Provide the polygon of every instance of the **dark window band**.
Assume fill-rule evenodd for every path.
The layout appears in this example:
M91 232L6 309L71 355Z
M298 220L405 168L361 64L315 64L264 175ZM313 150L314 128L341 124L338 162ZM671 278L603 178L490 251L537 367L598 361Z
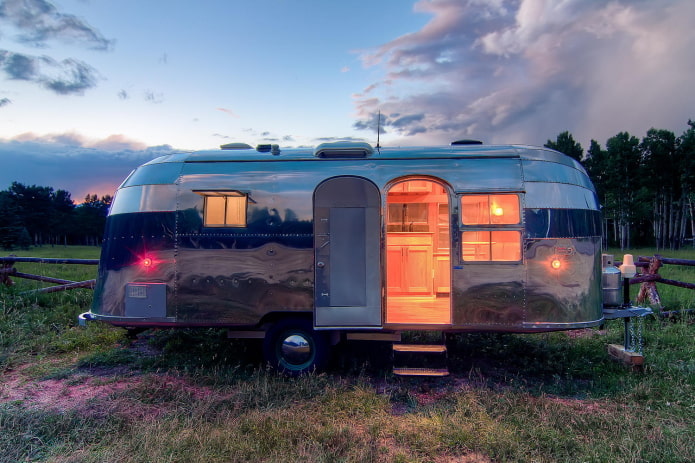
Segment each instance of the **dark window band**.
M524 211L526 234L525 238L553 238L601 236L601 216L600 211L595 210L577 209L525 209Z

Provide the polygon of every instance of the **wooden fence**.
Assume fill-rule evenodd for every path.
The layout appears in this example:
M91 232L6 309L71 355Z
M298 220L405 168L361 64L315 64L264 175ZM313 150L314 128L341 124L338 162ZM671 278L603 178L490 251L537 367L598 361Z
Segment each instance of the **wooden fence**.
M0 282L10 287L14 282L11 277L40 281L57 285L31 291L38 293L49 293L62 291L79 288L84 288L93 289L97 280L87 280L78 282L50 277L19 272L14 266L18 262L49 264L98 265L99 259L73 259L43 258L25 257L10 256L6 257L0 257Z
M641 284L636 300L639 305L647 301L652 305L662 310L663 307L656 283L660 283L673 286L690 289L695 289L695 284L683 282L667 279L658 274L659 270L664 264L690 266L695 266L695 260L691 260L667 258L660 255L652 256L639 256L635 265L642 270L638 275L629 280L630 285L637 284ZM667 315L669 312L662 312L661 315ZM619 266L620 262L616 262L616 266Z

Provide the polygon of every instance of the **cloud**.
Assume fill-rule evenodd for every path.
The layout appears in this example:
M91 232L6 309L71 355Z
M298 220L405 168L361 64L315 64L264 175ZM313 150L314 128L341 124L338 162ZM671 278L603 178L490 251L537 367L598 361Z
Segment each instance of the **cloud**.
M143 143L129 139L125 135L119 134L115 134L109 136L105 139L90 143L86 145L87 147L106 151L114 152L137 151L145 151L148 147Z
M67 59L58 61L46 56L39 57L15 53L5 50L0 50L0 66L10 80L22 80L36 83L58 94L82 94L85 90L95 86L97 79L96 70L87 64L76 59Z
M429 22L418 31L404 35L360 55L363 65L382 72L381 78L353 96L357 115L355 128L376 131L375 116L380 109L383 116L382 127L394 136L410 137L414 144L423 140L445 142L464 136L483 139L487 142L514 142L540 144L564 130L569 130L587 146L589 138L603 140L625 129L639 136L652 126L674 129L683 126L695 105L695 94L688 91L695 68L692 51L695 47L695 30L690 23L695 14L695 3L690 0L659 2L616 0L593 1L509 0L421 0L415 4L415 12L431 15Z
M31 133L26 133L11 139L0 139L0 189L6 189L13 181L62 189L70 192L73 199L79 200L88 194L113 194L116 188L134 168L156 157L175 151L168 145L148 147L137 141L128 139L122 135L113 135L101 140L93 140L76 133L38 135Z
M13 37L15 41L41 48L48 48L49 42L58 41L63 43L76 44L86 48L105 51L111 49L114 42L106 39L94 28L75 16L59 12L54 5L44 0L0 0L0 26L11 25L20 33ZM31 82L61 95L81 95L86 90L95 87L99 76L96 70L84 61L74 58L58 60L46 55L38 56L7 50L0 50L0 66L9 80L19 80Z
M0 99L0 107L6 106L7 105L11 103L11 100L5 97L1 98Z
M96 86L96 70L87 64L74 59L66 59L58 63L51 59L45 57L41 58L56 71L54 75L44 74L41 76L41 80L45 87L59 94L80 94L85 90Z
M0 50L0 61L3 65L3 69L10 78L14 80L33 80L37 73L36 59L27 56Z
M17 38L21 42L43 47L47 41L55 39L65 43L76 43L97 50L107 50L111 48L114 42L103 37L99 31L82 20L72 15L60 13L53 4L43 0L6 0L0 3L0 19L10 23L22 32Z
M32 132L26 132L11 138L10 140L4 140L0 139L0 142L10 142L33 143L44 145L66 146L74 148L82 148L97 149L102 151L121 152L129 152L142 151L147 149L146 145L139 141L130 139L124 135L120 134L114 134L102 139L92 139L75 132L69 132L54 134L49 134L39 135Z
M163 94L159 93L155 93L154 91L148 89L144 91L144 95L143 96L145 100L145 101L150 102L155 104L159 104L163 102L164 101Z

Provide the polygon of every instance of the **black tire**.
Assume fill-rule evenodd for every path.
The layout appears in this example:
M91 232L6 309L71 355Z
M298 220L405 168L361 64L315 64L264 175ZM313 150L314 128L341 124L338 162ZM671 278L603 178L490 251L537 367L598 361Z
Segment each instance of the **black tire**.
M296 376L320 370L325 367L329 357L330 346L323 333L313 330L311 321L302 319L282 319L272 325L266 333L263 344L263 351L265 360L278 371L292 376Z

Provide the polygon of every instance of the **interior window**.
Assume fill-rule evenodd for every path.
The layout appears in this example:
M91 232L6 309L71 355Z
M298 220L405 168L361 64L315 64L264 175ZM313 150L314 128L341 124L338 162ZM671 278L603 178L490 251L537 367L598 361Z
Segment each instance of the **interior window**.
M388 219L389 231L428 231L429 212L428 203L392 203L388 205Z

